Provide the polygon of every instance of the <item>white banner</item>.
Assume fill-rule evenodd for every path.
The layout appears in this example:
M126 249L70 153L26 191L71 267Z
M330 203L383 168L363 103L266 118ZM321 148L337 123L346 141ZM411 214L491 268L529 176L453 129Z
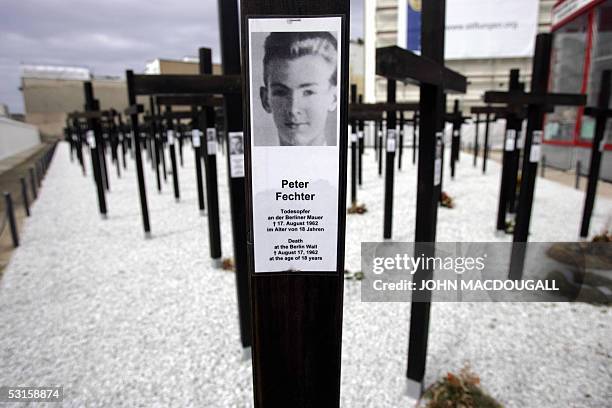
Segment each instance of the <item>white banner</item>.
M509 58L514 57L531 57L534 51L535 39L538 29L539 0L446 0L446 22L445 59ZM407 0L399 0L398 13L398 45L403 48L407 48L409 43L415 42L408 39L409 35L415 36L415 27L411 29L410 24L415 25L420 24L419 18L421 1ZM413 5L409 12L408 2Z

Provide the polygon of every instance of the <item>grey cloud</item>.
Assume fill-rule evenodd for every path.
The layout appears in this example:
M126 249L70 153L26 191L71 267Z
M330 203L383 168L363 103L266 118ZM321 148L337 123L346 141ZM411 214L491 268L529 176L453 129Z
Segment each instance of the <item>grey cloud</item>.
M3 3L0 15L0 74L4 80L0 82L0 103L7 103L12 112L23 112L23 102L19 90L19 63L40 63L83 66L92 69L96 75L122 75L126 69L143 70L146 62L158 58L180 58L184 56L196 56L198 47L207 46L213 49L213 60L219 61L219 46L217 6L217 0L185 0L179 1L155 0L48 0L11 0ZM351 3L352 12L351 37L362 37L362 0L353 1Z

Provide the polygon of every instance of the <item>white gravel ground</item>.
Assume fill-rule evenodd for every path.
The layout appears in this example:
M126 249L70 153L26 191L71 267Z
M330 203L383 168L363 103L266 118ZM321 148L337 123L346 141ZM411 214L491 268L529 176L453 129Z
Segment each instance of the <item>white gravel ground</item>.
M148 165L146 171L153 239L144 241L133 162L128 162L128 173L118 180L113 169L108 200L109 220L99 219L93 182L69 162L67 145L59 146L41 192L22 233L22 246L16 250L0 284L0 385L63 385L65 393L64 406L179 406L222 407L250 406L252 402L251 364L241 359L233 273L214 269L209 262L207 222L198 212L192 151L185 149L185 167L179 170L182 200L174 203L170 176L162 194L156 193L154 176ZM432 305L426 383L430 383L448 371L459 369L468 361L491 394L510 407L605 407L612 399L612 329L609 309L585 304L547 303L515 304L441 303ZM410 305L394 303L361 303L359 283L347 281L345 287L342 382L342 407L391 407L410 406L403 392L406 363ZM457 208L439 210L438 241L507 241L511 238L494 236L500 166L491 161L486 177L471 166L471 157L463 153L456 180L451 182L445 169L445 188L456 200ZM531 232L533 241L577 240L583 193L538 178ZM377 175L372 151L364 156L364 185L358 197L370 210L363 216L348 216L346 269L360 269L360 242L382 240L382 202L384 185ZM414 237L416 173L407 150L403 171L396 173L394 239L410 241ZM232 256L225 157L219 156L220 201L224 256ZM591 228L596 232L610 222L612 202L598 200Z

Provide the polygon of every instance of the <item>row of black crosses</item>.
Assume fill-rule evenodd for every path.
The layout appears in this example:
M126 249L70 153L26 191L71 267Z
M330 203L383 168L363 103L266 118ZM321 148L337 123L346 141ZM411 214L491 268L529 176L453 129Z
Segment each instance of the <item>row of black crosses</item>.
M252 208L244 177L229 177L230 195L241 341L243 347L252 346L255 406L339 406L340 360L342 325L342 287L344 267L344 215L339 213L338 264L335 274L284 273L254 274L251 267L253 242L246 230L252 228ZM444 37L445 1L422 3L422 56L394 47L377 49L377 74L388 78L387 103L374 107L356 103L351 108L351 120L359 132L363 131L363 120L378 120L375 149L381 175L383 148L387 154L384 236L391 237L395 127L398 112L412 111L414 128L413 163L419 153L415 242L415 254L433 256L433 247L428 244L436 241L437 210L441 193L443 131L445 120L451 121L454 127L450 171L455 172L455 162L459 157L460 135L454 136L465 119L459 113L458 104L450 115L445 115L446 91L465 92L468 84L465 77L444 67ZM201 56L201 75L137 75L127 72L131 140L120 141L130 150L136 162L143 225L146 235L151 231L142 167L140 117L144 109L137 102L137 96L149 96L157 100L152 106L192 105L192 131L210 127L212 104L198 99L222 94L225 133L248 130L248 121L244 121L241 77L247 56L244 30L242 53L239 44L239 16L236 2L218 1L223 75L213 75ZM475 115L486 114L487 127L491 114L517 121L528 118L524 157L528 158L532 145L540 142L543 113L555 104L584 104L584 96L547 94L545 87L550 57L550 34L541 34L537 40L532 90L528 93L512 87L509 93L490 93L484 98L486 103L503 103L507 106L498 111L483 108ZM348 0L319 0L307 2L279 2L268 0L242 0L242 30L249 15L283 16L340 15L345 18L341 47L343 57L341 83L348 84ZM423 386L429 327L430 302L413 302L410 324L407 377L415 396L420 396ZM523 159L523 175L518 206L515 239L527 240L536 163ZM101 154L95 149L103 145L97 123L102 116L96 103L88 100L85 114L88 130L93 130L92 163L99 197L104 195ZM418 106L398 106L395 99L396 81L418 83L421 92ZM153 111L149 114L152 135L163 122L171 132L176 118L169 108L165 112ZM340 186L345 186L348 137L343 137L340 144ZM341 100L341 135L347 136L348 120L348 89L344 89ZM356 170L363 151L363 141L352 142L353 180L362 179ZM210 155L197 152L197 141L194 146L196 158L203 155L207 180L214 173ZM607 105L600 104L599 108L588 112L597 116L600 131L600 119L611 115ZM419 270L416 275L416 281L431 278L432 270ZM386 142L383 147L382 112L387 118ZM207 191L209 214L209 232L215 229L211 224L211 192ZM340 201L346 197L346 189L340 187ZM508 129L519 130L520 126L515 123ZM356 189L350 200L356 204ZM508 163L517 161L514 156L509 156ZM170 98L191 98L179 102ZM149 145L157 139L149 137ZM246 173L250 177L249 160Z

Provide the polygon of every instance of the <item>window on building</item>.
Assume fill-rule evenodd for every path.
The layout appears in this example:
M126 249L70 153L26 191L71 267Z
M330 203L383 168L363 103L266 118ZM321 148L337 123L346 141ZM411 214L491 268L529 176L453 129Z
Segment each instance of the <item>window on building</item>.
M603 70L612 70L612 0L608 0L594 10L593 41L588 86L587 88L588 98L587 106L597 106L600 88L601 77ZM592 141L595 129L595 119L590 117L584 116L582 122L582 127L580 137L586 141ZM608 143L612 143L612 121L608 120L604 139Z
M582 89L589 22L588 13L585 13L555 32L554 39L550 75L551 79L550 90L557 93L580 93ZM578 117L579 108L567 106L558 106L553 113L547 115L546 119L545 140L568 141L573 140L576 124Z

